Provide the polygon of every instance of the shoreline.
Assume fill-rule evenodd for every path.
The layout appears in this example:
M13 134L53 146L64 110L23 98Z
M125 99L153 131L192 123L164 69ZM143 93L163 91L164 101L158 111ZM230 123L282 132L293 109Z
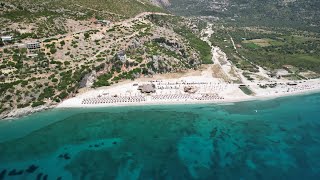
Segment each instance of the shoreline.
M286 98L296 96L304 96L309 95L316 94L320 93L320 89L318 90L308 91L289 94L284 95L272 96L249 96L251 97L235 100L214 101L187 101L183 102L181 101L159 102L139 103L114 104L106 105L106 104L87 106L72 106L66 107L57 105L53 108L58 109L82 109L99 108L120 107L125 107L146 106L151 106L172 105L184 105L205 104L213 104L220 105L238 103L242 102L261 101L267 101L275 99Z
M48 101L45 105L33 108L29 107L14 110L7 114L0 115L0 119L11 120L50 109L96 108L113 107L147 106L166 105L211 104L221 105L240 102L257 101L263 101L275 99L283 97L297 96L320 93L320 79L315 79L303 81L290 81L286 80L272 81L265 81L247 82L243 84L226 83L223 79L213 77L210 65L199 71L189 71L184 74L170 74L160 75L150 78L140 78L133 81L125 81L106 87L101 87L96 89L86 88L80 89L78 94L74 97L64 100L58 104ZM150 85L154 85L154 91L148 94L142 93L138 86ZM244 85L249 88L255 95L246 95L239 87ZM190 93L190 88L195 91ZM266 88L261 88L262 84ZM277 86L271 86L275 84ZM296 85L291 85L293 83Z
M0 120L14 120L19 118L24 117L31 115L35 113L42 112L48 110L53 109L57 107L57 105L47 104L37 107L29 107L18 109L16 109L7 114L3 115L0 115Z
M179 101L164 102L142 103L120 104L101 105L95 106L74 106L64 107L58 106L62 104L52 105L49 104L34 108L30 107L15 110L10 112L10 113L0 117L0 120L13 120L31 115L35 113L46 111L52 109L80 109L101 108L122 107L126 107L149 106L155 106L153 107L164 105L169 105L167 106L176 105L193 105L200 104L205 105L203 104L213 105L211 104L218 105L226 105L230 104L243 102L260 101L266 101L275 99L284 98L295 96L304 96L309 95L316 94L320 93L320 89L313 89L315 90L310 90L292 93L275 95L273 96L249 96L246 98L239 99L235 100L211 101L183 101L185 102ZM71 98L64 100L62 103L68 100L73 99Z
M58 104L56 108L86 108L109 107L140 106L188 104L225 104L250 101L262 101L275 99L283 97L297 96L320 93L320 79L301 82L295 86L288 85L283 82L279 82L279 87L262 89L256 84L247 85L256 95L247 95L239 89L240 84L228 84L211 77L211 78L200 76L189 76L176 79L157 80L151 82L155 84L156 92L148 95L139 92L133 84L145 84L145 81L136 81L112 87L103 88L95 90L91 90L72 98L66 100ZM198 88L198 92L190 95L182 90L190 84ZM144 99L142 100L132 101L131 98L136 98L137 97ZM169 90L163 88L163 84L169 87L170 86ZM199 82L195 86L193 82ZM172 90L173 86L177 89Z

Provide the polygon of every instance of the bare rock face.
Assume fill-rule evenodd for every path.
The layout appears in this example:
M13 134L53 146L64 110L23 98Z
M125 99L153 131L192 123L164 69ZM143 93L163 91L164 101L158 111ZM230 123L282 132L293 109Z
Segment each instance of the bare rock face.
M24 116L38 112L53 108L54 106L55 105L46 104L41 106L40 106L32 108L33 107L27 107L19 109L15 109L11 111L7 114L0 115L0 119L5 119L5 118L9 119L16 118Z
M93 84L97 76L97 75L96 71L92 71L91 73L85 75L85 77L81 80L80 84L80 88L89 87L91 87Z

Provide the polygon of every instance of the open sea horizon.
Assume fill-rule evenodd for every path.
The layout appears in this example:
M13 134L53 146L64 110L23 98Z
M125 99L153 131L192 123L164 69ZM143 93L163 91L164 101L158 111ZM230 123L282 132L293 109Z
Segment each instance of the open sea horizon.
M6 120L0 121L0 180L39 180L50 179L101 180L114 179L118 180L153 179L183 180L194 179L210 179L244 180L265 179L316 180L320 179L320 93L308 95L287 97L261 101L240 102L229 104L205 104L146 106L95 108L67 109L53 109L13 120Z

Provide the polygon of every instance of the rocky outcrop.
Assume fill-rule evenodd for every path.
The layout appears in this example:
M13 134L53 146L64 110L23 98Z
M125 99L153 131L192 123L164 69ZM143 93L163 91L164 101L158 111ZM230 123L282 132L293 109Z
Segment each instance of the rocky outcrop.
M0 115L0 119L11 119L20 117L25 116L38 112L53 108L56 106L51 104L47 104L45 105L44 105L36 107L29 107L18 109L13 110L7 114L2 114Z
M81 80L80 85L79 87L81 88L90 87L92 86L97 76L97 75L96 71L92 71L91 73L85 75L83 79Z

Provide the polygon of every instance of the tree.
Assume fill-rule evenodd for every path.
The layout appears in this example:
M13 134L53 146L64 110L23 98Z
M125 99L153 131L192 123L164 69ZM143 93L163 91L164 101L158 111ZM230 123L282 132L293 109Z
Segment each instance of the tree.
M65 91L62 92L58 95L60 99L65 99L68 95L69 94Z
M64 46L65 45L65 41L63 40L61 41L60 42L61 46Z
M1 38L0 40L0 47L4 46L4 44Z
M32 105L32 107L35 107L40 106L45 104L45 102L41 101L37 101L39 102L34 102Z
M86 32L87 33L84 33L85 40L86 38L87 40L90 36L90 34Z
M50 52L51 54L55 54L57 51L54 47L52 48L50 48Z

